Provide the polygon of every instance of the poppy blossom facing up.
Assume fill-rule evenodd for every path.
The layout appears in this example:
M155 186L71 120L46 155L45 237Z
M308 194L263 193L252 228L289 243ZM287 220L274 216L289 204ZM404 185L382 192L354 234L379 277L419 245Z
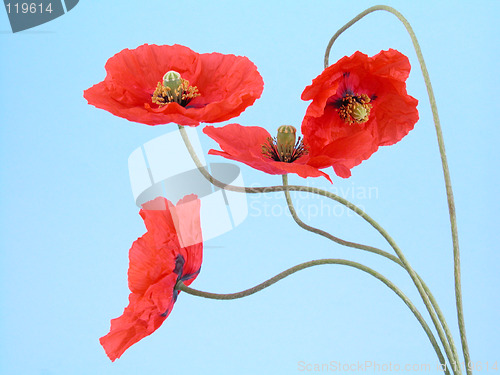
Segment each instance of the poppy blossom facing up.
M318 168L333 167L337 175L345 178L351 175L350 169L367 159L381 146L396 144L412 129L419 118L417 108L418 101L407 94L405 82L409 75L411 67L408 58L396 50L390 49L370 57L358 51L351 56L343 58L323 71L302 93L302 100L312 100L306 112L301 129L304 138L311 150L309 164Z
M209 154L222 156L228 159L239 161L266 173L280 175L294 173L304 178L324 176L331 181L328 175L307 163L309 150L300 137L296 141L296 130L293 126L283 125L278 128L278 134L276 138L272 138L268 131L263 128L255 126L244 126L237 124L231 124L218 128L208 126L204 127L203 132L216 141L223 151L209 149Z
M173 289L178 281L182 281L189 286L197 276L201 268L203 246L200 222L200 200L194 195L189 195L180 200L176 206L164 198L159 197L143 205L140 214L146 224L147 232L133 243L129 253L128 285L131 292L129 296L129 303L121 316L111 321L110 333L99 339L109 358L113 361L121 356L127 348L158 329L171 312L179 291Z
M263 81L254 64L246 57L216 53L199 54L184 46L178 45L150 45L146 44L134 49L125 49L110 58L105 65L107 75L103 81L84 91L84 96L90 104L110 112L115 115L132 121L149 125L158 125L172 122L182 125L196 126L203 122L210 123L225 121L237 116L260 97L263 90Z

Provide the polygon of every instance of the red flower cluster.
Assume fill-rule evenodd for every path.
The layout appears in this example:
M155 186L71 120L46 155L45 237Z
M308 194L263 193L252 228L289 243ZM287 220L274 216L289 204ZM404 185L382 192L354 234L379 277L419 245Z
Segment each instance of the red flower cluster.
M127 348L158 329L171 312L179 291L174 288L179 279L189 286L197 276L201 268L203 246L200 222L200 200L194 195L189 195L179 201L176 206L164 198L159 197L145 204L140 212L148 231L133 243L129 253L129 259L128 282L130 291L129 304L125 309L122 316L112 320L110 332L99 340L109 358L113 361L121 356Z
M417 100L407 94L405 82L410 72L410 65L407 57L395 50L381 52L373 57L357 52L350 57L345 57L326 69L303 91L302 100L313 100L307 109L301 128L304 138L302 143L296 146L303 148L302 156L293 160L279 160L269 156L266 150L266 140L270 137L265 129L257 127L245 127L235 124L228 125L220 128L206 127L204 132L218 142L223 151L210 150L209 153L240 161L257 169L272 174L296 173L302 177L328 176L319 170L332 166L337 175L345 178L351 175L350 169L367 159L381 146L397 143L410 131L418 120Z
M84 96L90 104L132 121L150 125L166 124L172 122L182 125L196 126L202 122L211 123L225 121L239 115L259 97L263 90L263 81L254 64L246 57L216 53L199 54L186 47L179 45L167 46L149 45L145 44L133 50L125 49L109 59L106 64L107 77L103 81L84 91ZM173 71L181 75L176 87L164 86L164 75Z
M351 169L370 157L379 147L397 143L413 128L418 119L417 100L407 94L405 82L411 70L407 57L394 50L388 50L371 57L359 52L343 58L323 71L302 93L302 100L312 100L303 119L301 129L304 138L296 140L296 130L293 126L280 125L276 139L261 127L245 127L238 124L231 124L218 128L207 126L202 131L218 143L223 151L211 150L208 153L239 161L270 174L295 173L302 177L330 177L319 169L332 167L337 175L345 178L351 175ZM254 64L244 57L218 54L198 54L183 46L166 46L144 45L134 50L124 50L108 60L106 65L107 75L105 80L85 91L84 95L89 103L129 120L151 125L173 122L183 125L194 125L224 121L238 115L261 95L264 84ZM110 332L99 340L112 361L121 356L126 349L157 329L169 315L179 292L173 288L179 280L189 285L199 273L202 259L202 240L200 222L200 201L192 194L180 200L176 206L164 198L158 198L146 204L140 212L148 231L133 243L129 255L129 303L121 317L112 320Z

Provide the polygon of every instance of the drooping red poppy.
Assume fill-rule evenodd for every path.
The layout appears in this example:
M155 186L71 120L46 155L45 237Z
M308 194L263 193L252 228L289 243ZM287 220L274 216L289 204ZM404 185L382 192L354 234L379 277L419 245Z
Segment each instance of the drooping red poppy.
M301 129L305 142L310 146L309 164L318 168L333 167L337 175L345 178L351 175L350 169L367 159L381 146L396 144L412 129L419 118L417 108L418 101L407 94L405 82L409 75L411 67L408 58L396 50L390 49L370 57L358 51L351 56L343 58L323 71L302 93L302 100L313 100L306 112Z
M180 200L176 206L164 198L160 197L145 204L140 212L148 231L133 243L129 253L128 285L131 292L129 296L129 304L121 316L111 321L110 333L99 339L109 358L113 361L121 356L127 348L157 330L171 312L179 291L173 289L179 279L189 286L199 273L202 260L202 237L200 223L200 200L194 195L189 195Z
M331 181L327 174L308 164L308 150L301 140L295 141L295 128L288 126L281 126L278 130L278 137L273 139L266 129L255 126L244 126L237 124L230 124L219 128L209 126L203 127L203 132L216 141L222 149L221 151L211 149L208 153L214 155L219 155L229 159L242 162L254 168L270 174L280 175L294 173L304 178L324 176Z
M90 104L132 121L150 125L166 124L171 122L183 125L197 126L201 123L214 123L228 120L239 115L259 97L263 90L263 81L254 64L246 57L216 53L199 54L184 46L178 45L150 45L146 44L134 49L125 49L110 58L105 65L107 75L103 81L84 91L84 96Z

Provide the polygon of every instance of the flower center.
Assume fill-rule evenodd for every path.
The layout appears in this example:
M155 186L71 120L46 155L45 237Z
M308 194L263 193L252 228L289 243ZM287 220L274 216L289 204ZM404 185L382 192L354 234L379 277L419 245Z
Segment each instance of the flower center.
M156 104L160 107L169 103L175 102L184 107L194 98L200 95L196 86L190 86L188 80L183 79L179 73L174 71L168 71L163 78L163 82L158 82L157 86L152 97L152 102Z
M300 136L296 142L296 128L289 125L283 125L278 128L278 133L276 138L267 137L267 143L262 145L262 153L266 156L273 160L282 162L291 163L308 153L308 151Z
M342 97L339 101L339 106L338 111L340 118L350 125L356 123L363 123L368 121L371 108L372 108L372 104L370 104L370 98L365 94L357 95L347 94Z

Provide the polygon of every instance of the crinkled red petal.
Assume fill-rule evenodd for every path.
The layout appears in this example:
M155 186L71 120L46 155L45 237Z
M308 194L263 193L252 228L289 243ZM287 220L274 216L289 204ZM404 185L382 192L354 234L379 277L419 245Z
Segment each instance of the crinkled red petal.
M132 121L152 125L166 124L172 122L182 125L196 126L202 122L211 123L225 121L238 115L259 98L263 90L263 81L254 64L246 57L216 53L198 54L186 47L178 45L168 46L149 45L145 44L133 50L126 49L110 58L106 64L107 77L103 81L84 91L84 96L90 104ZM151 101L152 94L165 73L174 69L193 86L197 87L201 95L195 98L185 107L172 103L159 107Z
M231 124L218 128L211 126L204 127L203 132L216 141L223 151L213 150L209 150L209 154L222 156L228 159L239 161L266 173L281 175L291 173L295 173L304 178L311 177L318 177L322 176L331 181L328 175L314 167L307 164L307 157L303 157L291 163L275 161L271 159L262 153L262 145L267 144L267 139L271 137L268 131L263 128L254 126L244 126L237 124Z
M164 198L159 197L143 205L140 213L144 220L147 230L145 234L134 242L129 253L129 269L128 274L130 291L129 303L121 316L111 321L110 333L99 339L109 358L113 361L121 356L125 350L138 341L154 332L163 322L170 313L174 304L174 288L179 276L188 285L195 279L200 269L202 260L202 241L200 221L200 202L195 195L189 195L180 200L175 206ZM178 260L181 255L185 259L181 275L174 272ZM181 243L187 245L182 248Z
M410 73L410 64L407 57L395 50L390 49L370 57L358 51L351 56L343 58L333 65L325 69L302 93L302 100L312 100L306 112L301 128L304 140L311 150L309 164L319 168L324 168L331 165L340 177L350 177L350 169L370 157L380 146L391 145L400 141L414 126L418 119L417 100L407 94L405 81ZM339 116L335 104L335 99L341 98L347 88L355 94L366 94L372 99L370 116L368 122L356 124L347 124Z
M129 304L124 310L123 314L119 317L111 320L111 325L110 332L99 340L109 358L113 361L120 357L128 348L153 332L158 329L170 313L174 305L173 290L177 280L177 274L170 273L162 279L151 285L144 294L131 293L129 297Z

